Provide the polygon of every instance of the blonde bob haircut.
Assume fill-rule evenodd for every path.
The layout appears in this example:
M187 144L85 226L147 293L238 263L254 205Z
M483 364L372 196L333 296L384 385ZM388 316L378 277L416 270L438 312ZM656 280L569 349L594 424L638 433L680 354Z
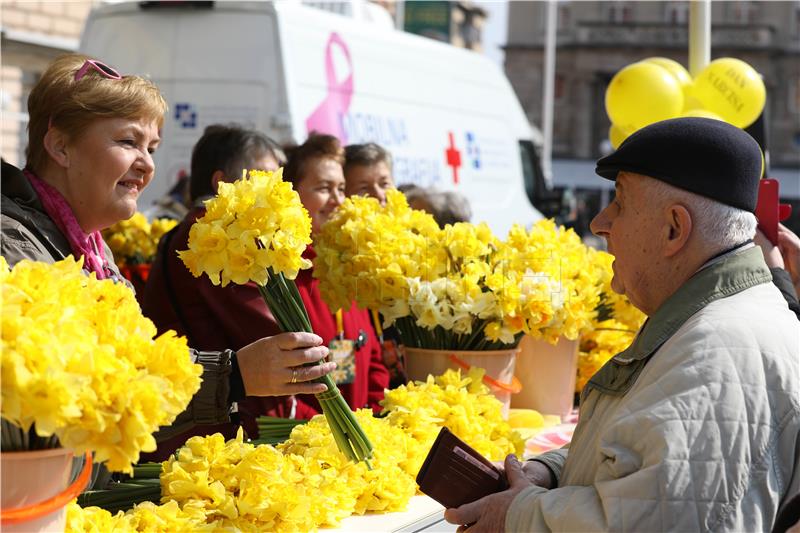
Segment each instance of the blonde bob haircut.
M28 127L28 145L26 149L27 167L36 173L43 170L49 157L44 147L44 137L50 127L55 127L65 134L69 140L75 140L93 121L103 118L116 118L154 120L161 129L168 106L156 85L150 81L138 76L126 75L119 79L110 79L91 67L77 82L74 76L90 57L80 54L67 54L59 57L51 64L34 87L28 99L29 122Z

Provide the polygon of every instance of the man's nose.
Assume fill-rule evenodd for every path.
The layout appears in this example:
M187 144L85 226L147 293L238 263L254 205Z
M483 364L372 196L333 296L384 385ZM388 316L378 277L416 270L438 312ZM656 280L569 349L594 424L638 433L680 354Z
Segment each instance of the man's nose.
M608 207L604 209L594 217L590 224L590 229L592 233L600 237L604 238L608 235L610 226L610 222L607 211L608 211Z

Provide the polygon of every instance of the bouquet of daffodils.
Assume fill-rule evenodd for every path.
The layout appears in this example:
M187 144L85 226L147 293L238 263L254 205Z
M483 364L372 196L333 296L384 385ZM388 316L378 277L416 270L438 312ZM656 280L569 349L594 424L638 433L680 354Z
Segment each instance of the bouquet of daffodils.
M338 450L335 437L321 415L294 427L288 440L276 447L243 442L242 434L226 442L220 434L192 438L167 461L162 464L160 472L161 506L146 501L115 515L96 507L81 508L74 504L69 507L67 531L310 531L320 527L338 527L341 520L353 514L395 512L405 510L416 489L415 477L441 427L446 426L466 442L491 460L501 460L509 453L522 454L524 443L521 437L501 416L501 404L481 382L483 370L472 369L467 376L456 370L387 392L383 405L385 416L378 418L368 409L357 410L356 416L363 429L377 445L371 467L346 460Z
M627 348L631 343L646 317L642 312L633 306L627 298L614 292L611 287L613 256L605 252L590 250L590 260L595 270L597 282L600 292L600 300L589 330L583 333L580 339L576 386L576 392L581 392L590 378L610 359Z
M94 451L96 461L105 462L111 471L130 472L141 451L155 451L156 443L152 435L160 426L170 424L186 407L200 385L201 366L192 364L185 339L169 332L156 338L156 328L141 312L132 292L126 286L84 275L81 262L70 257L53 265L23 260L10 271L5 260L0 256L0 282L2 287L2 447L4 451L25 450L63 446L79 452Z
M119 222L102 232L105 241L113 253L117 265L121 268L134 265L151 264L155 258L159 241L163 235L177 225L177 221L170 219L155 219L151 224L142 213L136 212L130 219Z
M405 346L436 349L491 350L515 347L524 333L554 342L562 335L574 340L590 322L599 300L599 292L591 269L585 269L588 251L575 233L546 220L540 221L529 232L515 225L504 242L495 237L485 224L459 223L440 229L430 215L410 209L402 193L390 190L385 207L372 198L355 197L347 199L324 226L318 242L314 276L320 279L320 291L329 305L335 309L354 299L360 307L380 311L386 326L396 324Z
M308 315L294 281L300 269L311 267L311 262L301 256L311 241L311 220L290 183L282 181L282 170L267 172L253 170L234 183L220 183L217 196L205 202L206 214L195 222L190 231L188 249L178 253L195 278L205 273L215 285L255 283L282 330L289 332L312 332ZM327 385L327 391L316 395L340 449L349 460L360 461L370 459L372 446L332 379L326 375L318 380Z

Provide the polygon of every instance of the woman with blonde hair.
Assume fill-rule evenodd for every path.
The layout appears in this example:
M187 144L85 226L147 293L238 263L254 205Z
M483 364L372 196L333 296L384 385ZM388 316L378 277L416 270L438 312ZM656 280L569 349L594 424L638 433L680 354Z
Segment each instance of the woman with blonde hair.
M71 255L84 261L84 270L102 279L122 279L99 231L134 215L140 193L153 178L155 170L152 154L158 147L167 104L155 84L139 76L123 75L103 62L78 54L61 56L50 65L32 91L28 100L29 126L26 167L22 170L2 162L1 252L11 266L24 259L54 263ZM334 364L300 366L323 358L329 352L317 335L305 333L286 333L255 341L235 352L191 352L192 359L204 366L202 386L189 406L170 428L164 428L155 436L162 444L171 438L170 447L181 446L190 432L204 433L214 425L228 422L232 403L247 396L269 396L323 392L326 385L310 382L336 368Z

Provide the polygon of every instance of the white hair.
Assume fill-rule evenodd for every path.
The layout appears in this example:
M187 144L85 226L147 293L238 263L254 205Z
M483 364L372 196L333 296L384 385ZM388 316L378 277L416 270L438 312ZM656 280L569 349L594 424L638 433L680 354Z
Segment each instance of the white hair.
M681 189L659 180L651 178L653 183L649 193L654 205L660 205L667 202L678 202L684 205L689 211L692 217L692 222L701 240L720 251L728 249L755 237L757 222L756 217L750 212L724 204L712 199Z

